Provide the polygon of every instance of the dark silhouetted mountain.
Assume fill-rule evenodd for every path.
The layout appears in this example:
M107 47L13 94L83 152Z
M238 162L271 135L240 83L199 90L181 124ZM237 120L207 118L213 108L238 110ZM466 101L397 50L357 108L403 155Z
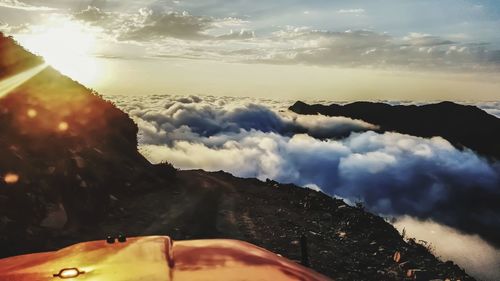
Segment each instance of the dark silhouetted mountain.
M169 164L152 165L137 152L137 127L127 115L99 97L92 91L48 67L0 98L0 257L40 251L54 250L77 242L102 239L108 234L125 233L130 236L143 235L168 235L175 239L212 238L231 238L249 241L292 259L300 259L298 240L303 234L309 237L311 268L339 280L405 280L408 270L419 269L420 278L474 280L452 262L441 262L424 247L413 240L405 241L394 227L379 217L366 212L362 208L348 206L342 201L312 190L253 179L239 179L225 173L210 173L202 171L176 171ZM11 38L0 36L0 83L36 67L43 61L20 48ZM394 262L393 257L397 251L402 258Z
M413 105L397 105L393 106L385 103L357 102L344 105L333 104L329 105L316 104L312 105L299 101L289 108L296 113L311 115L320 114L328 116L342 116L362 120L380 126L380 131L392 131L422 137L429 137L440 136L446 139L459 148L467 147L486 157L500 159L500 119L474 106L462 105L451 102L443 102L419 106Z

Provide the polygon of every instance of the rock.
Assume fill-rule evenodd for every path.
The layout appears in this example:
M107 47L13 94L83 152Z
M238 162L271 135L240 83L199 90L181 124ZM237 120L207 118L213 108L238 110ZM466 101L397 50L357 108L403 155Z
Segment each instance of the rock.
M325 221L331 221L333 218L332 214L328 213L323 213L321 217L322 220Z
M78 156L74 156L73 158L75 161L77 167L81 169L85 168L86 166L86 162L82 157Z
M59 204L54 206L50 206L49 210L46 217L41 221L40 226L52 229L63 229L68 220L67 214L65 209L63 205Z
M448 266L455 266L454 262L449 260L445 262L445 265Z
M6 224L12 222L12 220L6 216L2 216L1 218L0 216L0 224Z

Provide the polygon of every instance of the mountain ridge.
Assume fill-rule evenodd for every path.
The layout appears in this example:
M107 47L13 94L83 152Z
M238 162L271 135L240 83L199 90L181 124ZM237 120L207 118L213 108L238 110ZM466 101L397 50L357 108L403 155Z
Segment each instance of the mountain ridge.
M295 113L309 115L321 114L328 116L342 116L365 121L381 127L380 132L392 131L426 138L440 136L446 139L458 148L469 148L490 159L500 159L500 147L496 144L500 143L500 119L472 105L463 105L448 101L423 105L393 105L376 102L357 102L341 105L333 103L329 105L315 104L310 105L301 101L297 102L288 108Z

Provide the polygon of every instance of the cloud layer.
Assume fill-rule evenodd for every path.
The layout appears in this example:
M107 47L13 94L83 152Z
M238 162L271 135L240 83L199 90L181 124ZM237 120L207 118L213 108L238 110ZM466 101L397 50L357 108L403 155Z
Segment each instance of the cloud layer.
M320 189L329 194L339 196L352 201L362 200L373 212L390 215L409 215L424 219L429 218L468 233L476 233L491 242L499 246L500 220L500 165L489 163L469 150L459 151L441 137L426 139L395 133L376 133L374 125L358 120L320 116L297 116L283 110L289 103L243 99L204 97L151 96L146 99L127 97L113 97L117 104L136 118L140 128L140 150L153 162L169 161L181 169L201 168L210 171L223 170L242 177L255 177L263 180L267 178Z
M48 7L42 6L37 6L28 4L22 1L16 0L0 0L0 7L29 11L52 11L56 9Z
M428 34L416 33L411 33L401 38L394 37L388 34L365 30L350 30L338 32L289 27L288 29L279 31L275 33L276 38L290 42L293 48L283 49L277 49L275 53L263 60L278 63L298 63L318 65L337 65L353 67L357 66L400 67L411 69L444 68L459 70L467 70L483 68L490 70L497 67L500 60L500 52L488 50L484 44L467 44Z
M500 250L492 246L476 235L465 235L454 229L437 223L431 220L422 221L408 216L400 217L394 225L402 232L403 228L408 238L416 238L432 248L435 254L443 258L452 260L464 268L470 274L481 280L488 281L500 280Z
M481 70L497 70L500 62L500 51L490 50L486 44L465 43L423 33L412 33L402 37L394 37L389 34L368 30L356 30L338 31L318 30L308 27L286 26L260 37L255 31L245 29L246 21L240 18L228 17L222 18L192 15L188 13L156 8L142 8L136 13L127 14L114 12L105 12L96 7L90 7L74 14L74 18L103 28L106 34L113 34L115 40L133 42L140 44L153 41L157 43L154 48L150 48L153 56L165 56L187 58L200 58L251 63L320 65L325 66L364 67L420 69ZM360 9L338 10L342 14L362 13ZM190 40L189 45L172 39ZM233 40L231 44L222 41Z
M147 50L147 57L159 57L199 59L233 62L275 64L301 64L321 66L354 67L385 69L456 71L469 72L500 71L500 51L497 43L476 39L472 34L444 32L430 34L425 32L401 31L396 26L387 32L369 22L382 20L373 16L376 10L371 2L357 7L350 7L343 4L314 1L309 9L296 2L289 12L296 13L296 17L287 16L282 4L259 1L256 5L223 1L213 1L201 4L194 1L154 1L146 4L141 1L90 1L86 3L67 1L43 1L0 0L0 7L21 11L38 12L40 18L61 18L65 21L74 21L87 27L89 32L99 31L98 37L102 40L101 45L118 43L122 48L140 46ZM489 15L483 6L460 3L453 7L454 17L459 19L464 10L472 18ZM41 27L36 25L21 30L8 27L19 25L19 21L10 19L5 26L0 26L2 30L19 34L41 33ZM427 3L414 8L427 10L433 6L443 4ZM326 25L331 19L331 14L335 15L335 21L340 21L338 25ZM261 10L264 6L274 13L267 15ZM493 23L482 22L486 27L497 26ZM404 10L408 7L399 7L400 3L394 3L394 7ZM111 56L105 50L101 56ZM234 11L230 12L227 7L233 7Z

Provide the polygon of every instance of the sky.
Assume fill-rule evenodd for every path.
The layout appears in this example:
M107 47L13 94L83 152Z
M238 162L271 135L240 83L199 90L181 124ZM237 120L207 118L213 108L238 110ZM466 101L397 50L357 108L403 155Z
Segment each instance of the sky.
M278 0L274 1L208 0L204 1L184 0L174 1L100 0L0 0L0 30L12 36L28 49L45 57L47 62L62 72L105 95L193 94L200 95L266 97L286 99L372 100L376 99L399 100L498 100L500 95L500 2L492 0L338 0L334 1L318 0Z

